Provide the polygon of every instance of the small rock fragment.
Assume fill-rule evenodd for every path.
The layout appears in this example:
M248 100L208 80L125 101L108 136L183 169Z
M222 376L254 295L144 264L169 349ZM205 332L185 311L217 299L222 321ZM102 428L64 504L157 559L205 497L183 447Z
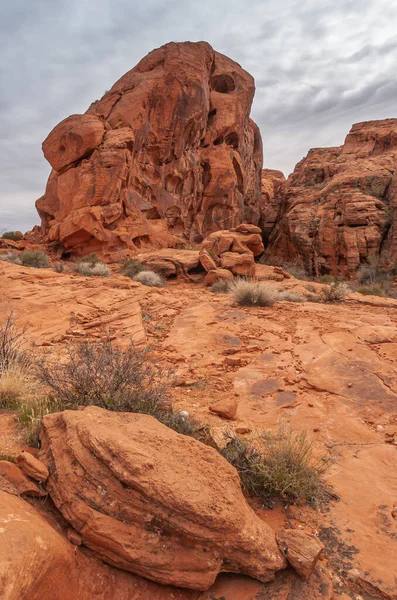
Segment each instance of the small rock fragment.
M290 564L296 571L300 575L306 580L310 578L316 564L323 552L324 546L318 538L311 534L297 529L282 529L277 532L276 537L279 547Z
M25 474L29 477L37 481L41 482L45 482L48 478L49 474L47 467L37 458L28 452L22 451L16 458L16 463Z

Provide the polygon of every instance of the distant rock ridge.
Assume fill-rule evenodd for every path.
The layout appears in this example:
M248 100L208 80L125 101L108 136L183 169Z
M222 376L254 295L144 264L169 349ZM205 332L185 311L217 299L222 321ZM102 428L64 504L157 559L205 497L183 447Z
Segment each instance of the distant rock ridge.
M271 231L265 255L267 259L278 258L282 261L300 260L309 272L315 275L330 274L349 276L353 274L361 264L367 263L371 256L378 257L385 265L397 262L397 176L397 119L385 119L354 124L341 147L311 149L305 158L297 164L294 171L285 182L281 182L265 200L268 205L268 221L276 221ZM263 177L269 186L269 175Z
M76 256L95 251L103 255L171 246L182 240L198 244L213 231L232 228L243 222L258 224L261 218L261 188L262 142L259 129L249 116L255 88L253 78L236 63L216 51L206 42L168 43L151 52L115 83L102 99L93 103L85 114L70 116L56 126L43 143L43 153L53 168L44 194L35 204L41 218L41 234L46 241L60 244L66 253Z

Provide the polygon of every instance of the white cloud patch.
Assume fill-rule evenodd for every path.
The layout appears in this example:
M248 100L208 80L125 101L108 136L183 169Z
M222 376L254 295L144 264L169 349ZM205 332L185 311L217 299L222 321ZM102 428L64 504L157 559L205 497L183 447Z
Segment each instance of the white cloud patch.
M36 0L15 0L0 7L0 76L2 84L0 92L0 167L1 173L0 204L0 226L26 229L39 222L34 209L34 200L43 193L50 169L41 152L41 143L53 126L70 114L85 111L91 102L102 95L121 75L131 68L149 51L169 41L206 40L217 50L237 61L255 77L257 86L252 115L261 128L265 154L265 166L289 173L310 147L341 145L352 123L365 120L396 117L397 69L397 36L394 25L397 20L397 5L389 0L289 0L216 0L147 0L141 3L124 0Z

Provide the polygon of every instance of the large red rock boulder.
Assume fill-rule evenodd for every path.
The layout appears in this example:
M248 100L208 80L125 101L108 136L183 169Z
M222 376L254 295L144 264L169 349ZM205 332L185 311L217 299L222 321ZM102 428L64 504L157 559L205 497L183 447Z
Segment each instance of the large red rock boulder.
M81 534L84 544L105 562L162 583L194 589L208 589L220 571L246 574L263 581L273 580L275 572L286 565L277 545L274 532L257 516L244 500L237 471L214 450L191 438L178 434L147 415L109 412L96 407L88 407L83 410L48 415L43 418L42 440L43 456L50 473L46 488L55 504L73 527Z
M397 165L397 119L359 123L353 126L342 147L323 149L313 149L296 167L293 173L278 191L281 210L276 226L270 236L269 244L266 250L266 258L278 257L283 260L300 259L305 265L308 271L316 275L329 273L343 275L353 274L362 263L367 262L370 256L380 256L381 261L393 263L397 258L397 178L395 174Z
M121 78L100 100L93 103L85 115L72 115L55 127L43 144L43 152L53 168L44 196L35 203L42 220L42 232L47 240L60 243L67 252L77 255L95 251L105 253L149 247L163 247L175 244L175 235L198 243L214 230L231 228L244 221L258 224L260 219L262 148L260 132L249 116L254 90L254 79L236 63L213 50L209 43L169 43L150 53L135 67Z
M0 491L0 600L94 600L182 600L197 600L196 593L158 585L132 574L105 565L98 560L82 552L66 540L60 530L60 526L55 521L54 526L32 506L16 496Z

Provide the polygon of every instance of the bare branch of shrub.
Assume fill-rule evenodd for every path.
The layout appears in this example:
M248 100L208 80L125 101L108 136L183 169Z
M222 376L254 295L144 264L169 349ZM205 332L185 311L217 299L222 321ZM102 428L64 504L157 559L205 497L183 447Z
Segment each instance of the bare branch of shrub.
M13 315L13 313L10 313L5 322L0 328L0 376L4 372L16 366L25 366L28 362L28 353L26 347L26 343L25 336L26 328L21 330L17 329Z

